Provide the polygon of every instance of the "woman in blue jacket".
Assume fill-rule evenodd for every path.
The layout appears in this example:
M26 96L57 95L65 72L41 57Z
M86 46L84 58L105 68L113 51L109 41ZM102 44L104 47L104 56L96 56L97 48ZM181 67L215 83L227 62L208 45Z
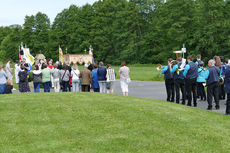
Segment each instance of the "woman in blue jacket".
M202 66L204 66L204 62L202 60L199 64L198 73L197 81L198 87L197 89L198 95L202 98L200 99L206 101L206 95L204 87L203 83L204 84L206 80L205 79L205 71L206 71L204 67Z

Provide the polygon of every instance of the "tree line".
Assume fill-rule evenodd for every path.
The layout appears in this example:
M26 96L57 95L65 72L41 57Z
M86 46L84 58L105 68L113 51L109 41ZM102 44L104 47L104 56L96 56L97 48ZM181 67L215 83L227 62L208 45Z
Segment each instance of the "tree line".
M118 64L123 60L129 63L165 63L169 57L175 57L172 51L181 49L184 42L189 55L201 54L206 61L216 55L229 56L230 40L230 0L100 0L91 5L87 4L81 7L73 5L59 13L51 25L49 18L46 14L39 12L36 15L26 16L23 25L13 25L4 27L0 27L0 54L1 60L5 60L9 58L13 60L18 60L18 48L21 42L24 42L30 49L32 55L42 53L48 58L58 60L58 46L60 45L65 53L67 48L69 54L84 54L84 50L89 48L92 44L94 51L94 56L95 60L113 64Z

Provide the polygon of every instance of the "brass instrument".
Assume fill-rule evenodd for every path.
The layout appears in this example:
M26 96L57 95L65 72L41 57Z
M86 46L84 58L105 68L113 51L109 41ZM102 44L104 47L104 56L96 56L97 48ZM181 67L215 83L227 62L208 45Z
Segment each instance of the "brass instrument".
M164 69L165 66L160 65L162 64L157 64L157 68L155 68L159 71L163 69Z
M162 64L157 64L157 68L155 68L159 71L165 68L165 66L160 65ZM177 64L177 61L176 60L172 60L170 64L171 64L172 67Z
M224 78L222 77L220 77L219 82L220 85L223 85L224 83Z

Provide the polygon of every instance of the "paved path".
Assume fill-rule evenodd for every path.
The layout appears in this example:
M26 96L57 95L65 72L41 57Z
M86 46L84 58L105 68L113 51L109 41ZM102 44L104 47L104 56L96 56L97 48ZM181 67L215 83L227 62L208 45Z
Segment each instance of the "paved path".
M161 100L166 101L166 90L164 82L155 82L137 81L132 81L130 85L129 86L129 96L140 97L148 98L153 99ZM223 113L224 115L226 107L225 102L226 102L225 100L221 100L220 103L220 110L215 110L215 108L213 108L213 112ZM208 105L207 101L199 101L198 99L197 103L197 107L200 109L205 109L209 106ZM121 91L119 82L116 82L115 85L115 93L117 94L121 94ZM215 104L212 105L215 106Z
M146 98L160 100L166 101L166 91L164 82L156 82L138 81L132 81L129 85L129 96L137 97L141 97ZM221 102L220 100L220 110L214 110L216 109L211 110L214 112L223 113L224 115L226 107L225 102L223 99ZM200 109L205 109L206 111L207 105L208 107L207 101L199 101L198 99L197 106ZM120 87L120 83L121 82L117 81L115 83L115 94L122 94L122 92ZM18 93L18 91L14 91L14 93ZM215 104L212 105L215 106Z

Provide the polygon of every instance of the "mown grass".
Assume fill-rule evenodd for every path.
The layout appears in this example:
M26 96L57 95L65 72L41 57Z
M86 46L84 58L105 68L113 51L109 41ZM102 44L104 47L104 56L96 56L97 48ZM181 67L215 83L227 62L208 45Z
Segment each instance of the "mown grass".
M25 152L37 153L46 152L79 152L90 153L99 152L97 153L112 152L140 153L147 152L165 153L206 152L227 153L230 149L229 140L230 142L230 117L224 115L166 102L140 98L126 97L115 95L110 95L91 93L42 93L38 94L26 94L0 95L0 151L5 153L12 152L20 153Z

